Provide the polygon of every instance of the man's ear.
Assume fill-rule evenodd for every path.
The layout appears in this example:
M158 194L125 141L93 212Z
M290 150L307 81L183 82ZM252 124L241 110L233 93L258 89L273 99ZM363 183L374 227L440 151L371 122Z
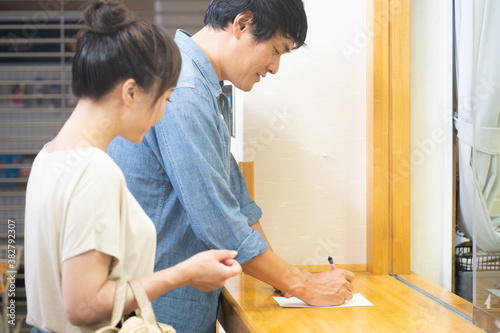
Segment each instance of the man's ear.
M131 105L137 98L138 87L136 81L133 79L127 79L122 85L122 98L124 102L127 106Z
M247 11L237 15L234 19L232 29L233 27L233 33L236 38L239 39L244 32L247 32L251 30L251 25L253 18L253 14L251 11Z

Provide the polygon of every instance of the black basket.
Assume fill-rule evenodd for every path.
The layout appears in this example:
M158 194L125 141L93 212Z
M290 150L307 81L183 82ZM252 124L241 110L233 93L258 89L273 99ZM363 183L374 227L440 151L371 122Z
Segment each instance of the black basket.
M455 256L456 270L465 271L465 272L473 270L473 260L472 245L467 244L460 244L455 247ZM476 256L477 263L476 264L476 271L500 271L500 253L478 253Z

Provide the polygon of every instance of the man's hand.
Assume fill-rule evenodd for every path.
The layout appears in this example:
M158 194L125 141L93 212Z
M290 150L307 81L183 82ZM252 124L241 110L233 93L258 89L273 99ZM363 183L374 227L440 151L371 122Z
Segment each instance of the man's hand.
M305 283L304 288L299 288L295 296L293 291L291 291L292 295L302 300L310 305L317 306L327 306L343 304L345 301L353 298L353 292L354 288L353 283L355 277L354 273L340 269L336 269L313 274L303 270L301 270Z
M327 306L343 304L347 300L352 299L353 295L353 281L355 278L354 273L340 269L331 270L319 273L312 274L304 270L300 270L296 267L289 264L269 249L261 255L247 262L242 265L244 272L260 280L269 284L279 291L280 289L285 297L294 296L311 305L318 306Z

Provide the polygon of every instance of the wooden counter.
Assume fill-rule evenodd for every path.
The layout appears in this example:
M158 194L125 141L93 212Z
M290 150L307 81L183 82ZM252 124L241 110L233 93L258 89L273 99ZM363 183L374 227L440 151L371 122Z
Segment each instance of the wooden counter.
M262 332L371 332L434 332L438 333L451 332L484 332L459 314L453 312L391 276L387 275L375 275L365 272L356 272L355 293L359 292L375 306L369 307L322 308L281 308L271 296L277 296L272 287L244 273L227 281L222 294L222 305L218 320L227 333ZM430 293L453 307L470 316L472 307L470 303L455 295L415 275L406 275L402 277L423 288L429 287Z

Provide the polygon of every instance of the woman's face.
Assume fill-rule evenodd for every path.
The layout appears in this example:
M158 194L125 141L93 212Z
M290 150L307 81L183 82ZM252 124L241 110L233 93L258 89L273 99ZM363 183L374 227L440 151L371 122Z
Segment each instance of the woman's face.
M138 143L142 142L144 136L157 122L161 120L164 114L167 101L169 100L174 88L172 87L167 90L158 100L154 101L154 93L141 93L137 98L134 109L134 116L132 120L131 118L129 127L132 133L125 138L137 144Z

